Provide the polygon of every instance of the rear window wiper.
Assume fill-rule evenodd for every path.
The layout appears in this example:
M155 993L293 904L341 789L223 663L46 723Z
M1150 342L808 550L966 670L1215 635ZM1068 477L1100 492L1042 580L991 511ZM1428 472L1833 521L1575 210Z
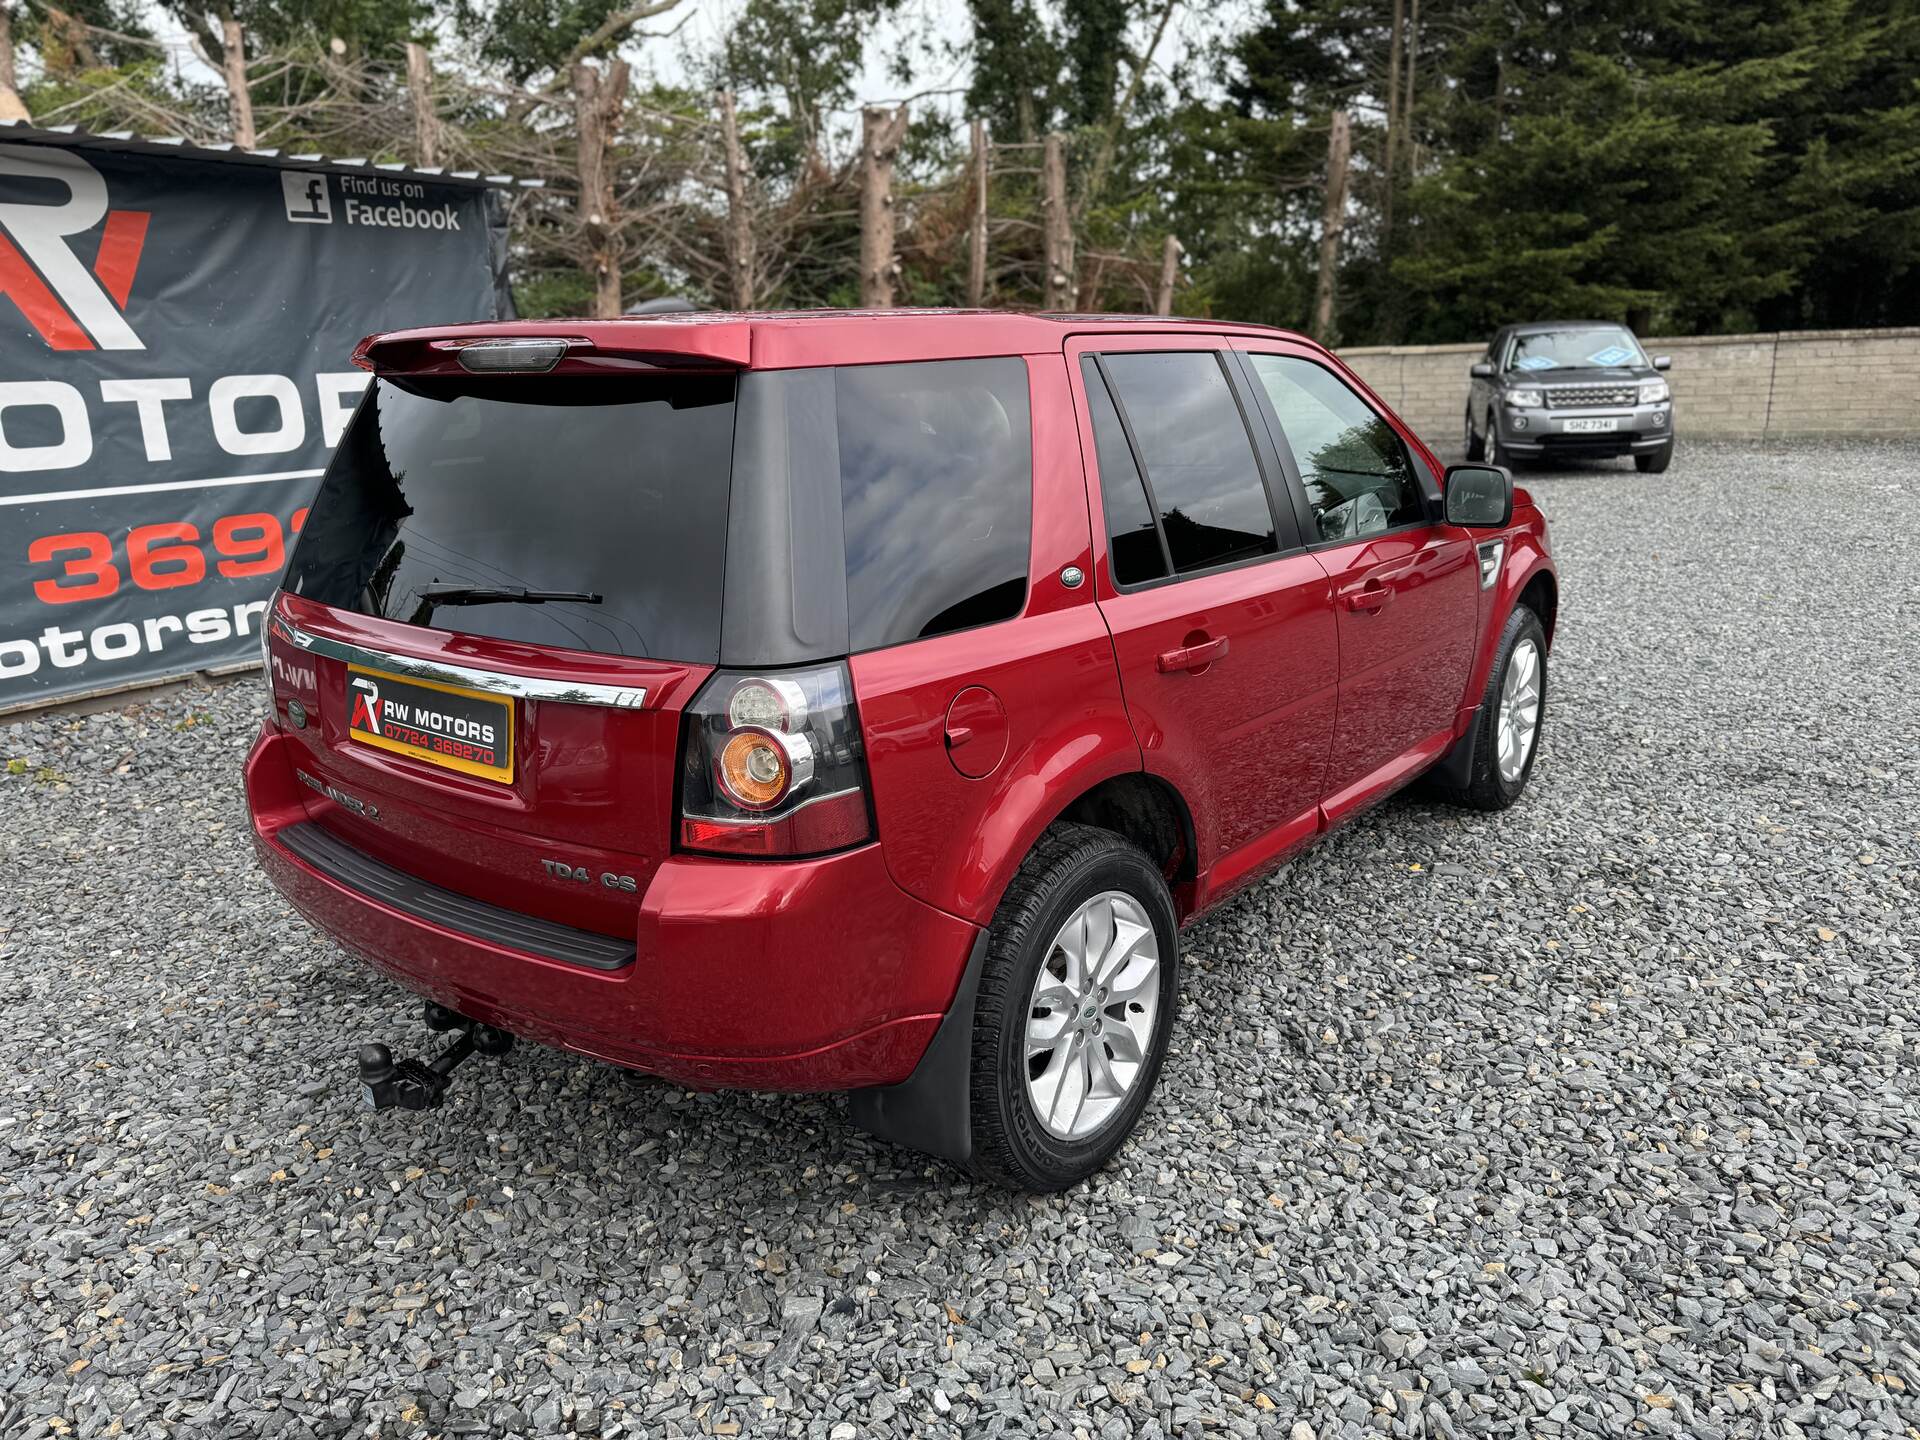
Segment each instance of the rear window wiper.
M598 605L604 598L599 593L532 589L518 586L502 587L434 584L426 586L418 592L418 599L433 606L494 604L498 603L539 604L557 602Z

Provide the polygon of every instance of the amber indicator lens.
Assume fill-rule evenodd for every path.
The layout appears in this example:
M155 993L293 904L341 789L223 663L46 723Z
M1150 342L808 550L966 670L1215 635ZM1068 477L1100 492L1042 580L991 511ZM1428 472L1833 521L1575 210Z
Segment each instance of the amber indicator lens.
M792 768L784 750L772 733L757 728L738 731L728 739L719 756L718 767L723 786L735 803L746 809L761 810L773 806L788 792L792 782Z

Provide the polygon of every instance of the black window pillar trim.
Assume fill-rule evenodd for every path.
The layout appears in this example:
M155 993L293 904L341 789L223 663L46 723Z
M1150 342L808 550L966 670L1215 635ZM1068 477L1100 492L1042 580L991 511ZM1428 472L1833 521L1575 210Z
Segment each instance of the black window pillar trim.
M1109 373L1104 354L1094 353L1091 357L1117 417L1137 475L1142 485L1163 560L1165 578L1172 578L1178 574L1173 562L1157 498L1132 425L1118 391ZM1107 525L1107 546L1111 563L1113 540L1111 526ZM1103 524L1106 519L1103 493ZM1095 458L1096 470L1098 465L1097 445Z
M1252 369L1248 352L1234 349L1235 363L1243 380L1252 395L1290 500L1301 542L1308 549L1316 548L1319 543L1318 521L1312 510L1297 463L1270 399Z
M1310 548L1309 535L1317 535L1317 525L1309 528L1308 515L1299 508L1305 492L1296 495L1294 478L1290 473L1270 421L1263 387L1253 373L1244 353L1234 347L1219 351L1244 425L1253 449L1275 527L1277 553L1285 554L1297 549ZM1288 504L1283 512L1276 486L1287 492ZM1290 536L1282 526L1283 515L1293 522Z

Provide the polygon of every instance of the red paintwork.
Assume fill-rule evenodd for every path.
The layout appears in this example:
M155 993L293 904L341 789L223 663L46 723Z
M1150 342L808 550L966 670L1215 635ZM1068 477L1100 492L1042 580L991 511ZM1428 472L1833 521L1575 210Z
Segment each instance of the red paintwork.
M813 1090L894 1082L908 1074L952 997L977 929L905 895L890 881L875 845L811 861L765 863L673 856L658 864L624 931L636 939L637 961L626 971L608 975L512 951L400 914L317 873L274 840L284 826L308 818L346 834L339 808L295 782L291 768L307 758L290 733L266 726L247 761L246 786L257 851L270 878L305 916L361 958L410 988L470 1016L532 1039L702 1086ZM508 904L497 888L481 898Z
M1100 489L1090 458L1087 488L1100 547L1095 576L1101 607L1111 629L1127 704L1148 771L1169 781L1191 812L1202 896L1227 877L1254 868L1249 846L1265 861L1279 859L1317 832L1317 808L1334 731L1340 667L1328 576L1310 555L1293 554L1201 577L1121 592L1113 585ZM1078 379L1082 352L1218 348L1217 340L1151 333L1076 339L1067 346L1066 372ZM1161 656L1223 639L1227 652L1197 669L1161 669ZM1081 443L1088 458L1096 455L1090 417L1076 383Z
M390 332L363 340L361 350L378 370L415 370L421 363L437 366L448 351L430 351L434 340L561 337L589 340L595 353L611 357L685 357L691 362L763 369L1012 355L1058 355L1067 335L1143 334L1227 337L1225 343L1291 341L1323 354L1301 337L1265 326L1127 316L1048 315L991 311L905 309L867 312L848 310L660 315L597 320L561 319L466 323Z
M967 685L954 699L947 711L944 736L949 760L959 774L969 779L982 779L992 774L1004 759L1010 743L1010 724L1005 704L991 691L979 685Z
M344 663L299 651L274 636L276 716L284 716L286 699L299 697L309 714L306 728L285 730L294 763L381 811L373 824L309 791L318 820L376 858L440 886L548 920L611 934L628 934L648 877L673 846L672 792L681 710L711 669L550 649L399 624L327 607L284 593L278 601L282 613L305 631L383 651L510 673L647 687L650 700L642 711L524 701L517 709L513 783L506 787L348 739ZM549 877L540 861L557 855L591 870L634 876L635 893ZM285 684L287 673L314 677L318 688Z
M1173 787L1192 821L1192 877L1175 888L1184 921L1425 770L1471 724L1503 622L1525 585L1553 572L1540 511L1519 491L1496 586L1481 590L1475 544L1497 535L1438 525L1122 593L1113 585L1077 357L1083 350L1221 348L1301 354L1337 369L1437 471L1432 452L1339 362L1303 338L1259 327L1121 317L1053 317L972 312L823 313L507 323L401 332L362 347L376 368L443 368L455 352L433 341L559 334L591 341L559 368L608 371L654 364L767 368L1014 354L1026 356L1033 400L1034 499L1029 596L1020 619L849 658L862 723L877 840L824 858L787 862L675 854L674 776L683 708L709 669L532 647L392 624L283 596L279 602L302 629L382 650L543 677L646 686L650 698L637 712L522 701L516 709L515 782L503 788L348 741L340 665L273 641L275 710L247 764L247 791L263 866L301 912L356 954L418 992L523 1036L702 1086L825 1090L899 1081L911 1072L950 1003L970 950L1033 842L1074 800L1105 780L1145 770ZM447 888L544 918L636 940L635 966L610 976L502 949L392 911L321 877L273 838L297 820L313 820L391 864ZM546 876L546 857L635 877L633 894ZM381 810L372 824L295 781L295 766ZM294 697L312 716L304 731L284 723Z
M1323 790L1330 822L1404 782L1402 757L1419 753L1437 736L1445 736L1434 755L1453 737L1475 648L1481 596L1474 533L1442 523L1313 551L1332 584L1339 643L1339 717ZM1289 355L1325 363L1325 353L1309 344L1239 340L1236 347L1246 352ZM1345 367L1335 366L1386 413L1386 408ZM1404 426L1396 426L1410 445L1426 449Z

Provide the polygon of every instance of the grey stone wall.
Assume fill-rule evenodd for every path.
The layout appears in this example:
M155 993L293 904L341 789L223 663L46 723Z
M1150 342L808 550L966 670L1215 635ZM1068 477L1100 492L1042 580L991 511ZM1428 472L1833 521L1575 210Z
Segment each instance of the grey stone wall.
M1920 327L1642 340L1648 353L1670 355L1678 435L1753 439L1798 436L1920 437ZM1461 439L1470 365L1482 355L1483 344L1434 346L1364 347L1341 351L1341 357L1432 445L1457 446Z

